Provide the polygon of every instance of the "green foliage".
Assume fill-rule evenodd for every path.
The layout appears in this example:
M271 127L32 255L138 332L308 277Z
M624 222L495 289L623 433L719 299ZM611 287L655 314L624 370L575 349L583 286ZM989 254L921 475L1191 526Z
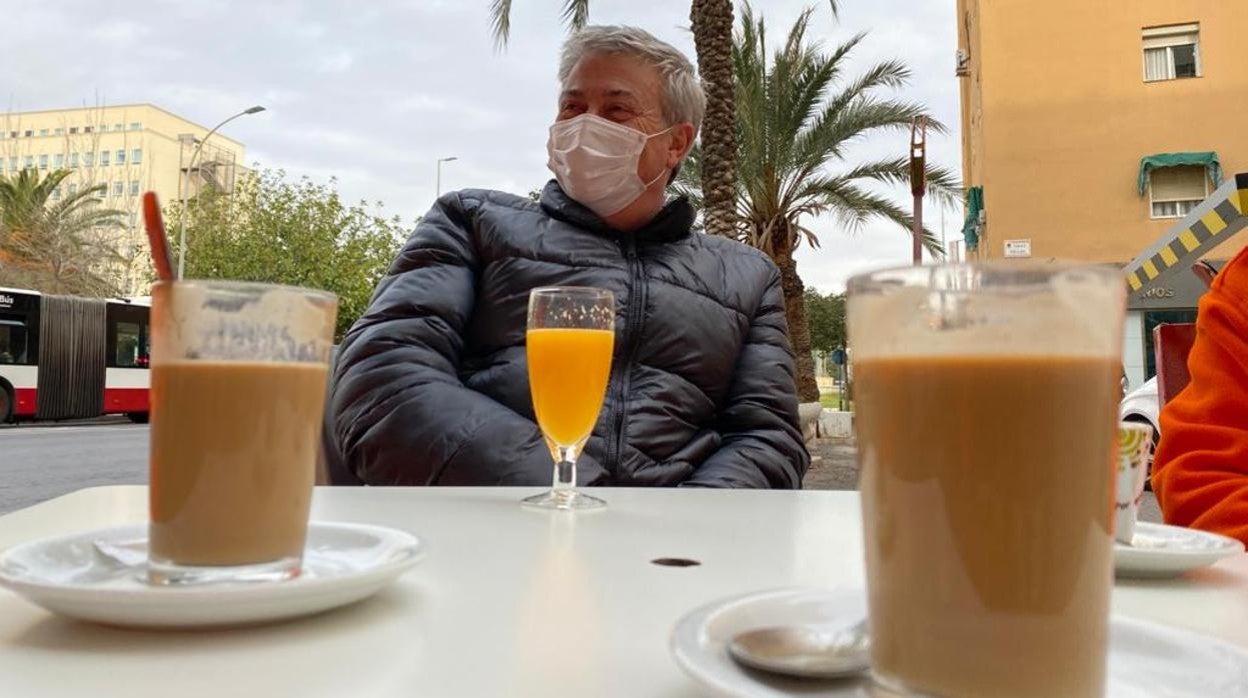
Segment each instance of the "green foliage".
M906 135L914 117L929 116L929 129L941 134L947 130L922 105L888 96L888 92L903 89L911 73L901 61L890 60L868 66L859 76L847 75L851 54L866 37L862 33L828 51L807 33L814 7L801 14L778 49L769 50L765 21L746 3L734 44L738 157L738 212L744 224L740 239L777 257L789 254L803 241L818 247L818 237L805 225L810 216L829 214L855 232L870 218L883 218L910 232L911 215L878 189L910 182ZM891 133L897 136L899 157L862 162L849 160L851 146L864 139ZM959 200L958 176L946 168L928 166L929 195L950 206ZM678 177L678 187L700 204L701 154L696 147ZM923 243L934 255L941 252L937 236L926 230Z
M374 289L390 264L407 232L397 217L386 219L368 212L365 202L349 206L340 199L331 180L330 185L316 184L305 178L293 183L282 170L263 170L241 179L231 195L209 189L187 203L187 239L186 278L229 279L284 284L329 290L340 297L336 338L340 338L366 309ZM176 202L167 208L165 214L176 260L180 205Z
M821 294L816 290L807 288L805 292L806 311L811 335L811 345L813 350L826 353L846 346L845 311L845 294Z
M489 9L491 20L491 28L497 48L504 48L509 40L512 0L491 0ZM573 31L584 27L588 21L590 0L564 0L562 11L562 17L569 30Z
M60 197L56 195L62 182L73 174L71 170L54 170L41 177L32 167L9 177L0 176L0 284L29 288L46 293L91 296L116 296L120 291L108 275L109 266L122 260L116 246L119 231L123 228L124 212L103 207L99 204L107 186L102 184Z

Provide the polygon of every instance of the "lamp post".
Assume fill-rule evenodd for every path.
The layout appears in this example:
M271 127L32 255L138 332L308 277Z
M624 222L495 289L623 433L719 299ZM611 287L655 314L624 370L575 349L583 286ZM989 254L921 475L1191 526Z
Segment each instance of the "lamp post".
M450 162L459 159L455 156L451 156L449 157L441 158L437 160L436 194L440 198L441 188L441 170L443 162Z
M199 143L194 151L181 181L180 194L181 206L179 220L179 252L177 274L177 279L182 279L184 274L184 265L186 253L186 209L187 191L190 174L194 169L196 161L208 139L229 122L246 115L254 114L267 110L262 106L256 105L229 117L213 127Z

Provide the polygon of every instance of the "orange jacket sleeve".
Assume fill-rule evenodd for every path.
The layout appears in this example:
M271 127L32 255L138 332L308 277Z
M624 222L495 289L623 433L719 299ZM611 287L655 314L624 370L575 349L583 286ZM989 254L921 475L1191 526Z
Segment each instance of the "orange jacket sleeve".
M1248 249L1244 250L1217 275L1211 288L1199 303L1196 340L1188 359L1191 383L1164 407L1161 414L1161 439L1156 456L1152 480L1166 522L1222 533L1248 543Z

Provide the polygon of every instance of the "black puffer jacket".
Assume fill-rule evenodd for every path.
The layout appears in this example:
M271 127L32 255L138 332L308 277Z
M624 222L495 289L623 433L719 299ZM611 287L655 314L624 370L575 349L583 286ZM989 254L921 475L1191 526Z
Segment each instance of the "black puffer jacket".
M798 488L810 460L799 430L792 354L787 342L779 274L762 253L727 239L691 233L694 211L683 198L672 202L646 227L627 235L614 231L551 182L538 203L498 192L465 191L444 195L420 223L378 288L370 307L348 334L340 350L327 418L326 447L331 470L350 472L369 484L550 485L553 460L534 421L524 356L528 291L541 285L601 286L614 292L617 306L615 357L604 408L577 467L579 485Z

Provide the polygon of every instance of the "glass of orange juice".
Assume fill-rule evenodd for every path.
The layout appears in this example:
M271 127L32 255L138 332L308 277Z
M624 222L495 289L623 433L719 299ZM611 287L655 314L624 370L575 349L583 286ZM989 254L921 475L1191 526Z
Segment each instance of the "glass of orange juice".
M609 290L587 287L546 287L534 289L530 295L526 341L529 379L536 418L554 460L553 486L551 491L524 499L523 504L550 509L591 509L606 506L604 500L576 491L576 460L593 430L603 403L611 368L614 343L614 297Z

